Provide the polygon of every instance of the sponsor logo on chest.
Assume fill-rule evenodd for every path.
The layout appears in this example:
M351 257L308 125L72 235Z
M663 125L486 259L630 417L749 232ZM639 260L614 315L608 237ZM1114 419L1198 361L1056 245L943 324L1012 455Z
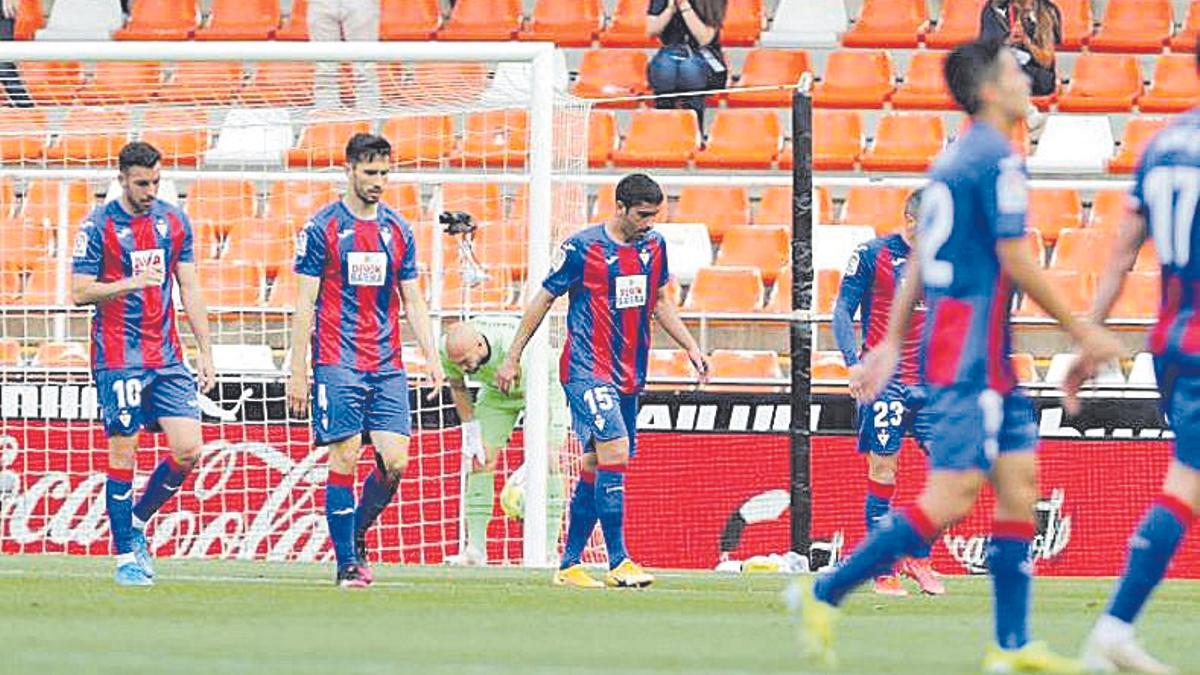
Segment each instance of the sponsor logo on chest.
M160 248L140 250L131 251L130 254L133 275L137 275L143 273L152 268L156 268L165 270L165 250Z
M618 276L615 280L615 296L617 309L622 309L642 306L646 304L647 277L643 274Z
M348 278L348 283L353 286L382 286L385 282L387 267L387 255L383 252L364 252L352 251L347 254Z

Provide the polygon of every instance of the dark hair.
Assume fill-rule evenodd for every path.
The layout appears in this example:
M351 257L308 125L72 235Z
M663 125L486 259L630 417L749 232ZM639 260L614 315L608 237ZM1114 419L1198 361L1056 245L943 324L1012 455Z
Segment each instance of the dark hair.
M1005 48L1000 40L977 40L957 46L947 57L944 67L944 75L946 83L958 105L969 115L975 115L981 107L982 103L979 97L979 91L982 84L997 78L1000 55Z
M692 0L691 4L698 17L706 25L719 31L722 27L726 16L728 0Z
M345 151L345 159L347 164L352 166L362 162L371 161L380 158L390 160L392 150L389 141L381 136L364 133L356 133L348 141Z
M135 166L150 168L157 166L161 159L161 153L151 144L140 141L127 143L121 150L118 159L118 170L123 173Z
M634 173L623 177L616 186L615 195L616 202L628 209L634 205L644 203L657 205L662 203L664 196L660 186L649 176L639 173Z
M918 188L911 192L904 205L904 216L909 217L916 218L919 212L922 198L922 188Z

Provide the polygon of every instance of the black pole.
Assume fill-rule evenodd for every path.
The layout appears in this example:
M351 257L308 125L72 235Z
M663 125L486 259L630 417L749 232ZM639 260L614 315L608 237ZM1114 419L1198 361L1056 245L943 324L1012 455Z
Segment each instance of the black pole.
M791 504L791 549L807 557L811 542L812 499L810 468L811 438L810 428L811 406L811 337L812 325L806 316L812 306L813 273L812 192L812 101L807 91L797 88L792 97L793 178L792 190L792 308L795 315L790 323L791 385L791 421L790 436L791 470L790 490Z

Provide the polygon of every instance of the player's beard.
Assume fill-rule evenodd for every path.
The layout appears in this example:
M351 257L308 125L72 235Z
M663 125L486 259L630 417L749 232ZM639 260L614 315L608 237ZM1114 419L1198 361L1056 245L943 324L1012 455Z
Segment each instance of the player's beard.
M355 191L358 197L364 204L371 205L377 204L381 200L382 190L378 193L373 193L373 192L360 189L356 186Z

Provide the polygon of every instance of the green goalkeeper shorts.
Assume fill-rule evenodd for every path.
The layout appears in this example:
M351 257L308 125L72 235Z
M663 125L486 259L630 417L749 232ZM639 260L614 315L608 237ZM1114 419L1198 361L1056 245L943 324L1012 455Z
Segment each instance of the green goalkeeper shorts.
M481 435L484 447L489 453L507 447L519 417L525 406L524 397L509 397L492 388L484 388L479 393L475 403L475 418L480 423ZM565 442L568 428L568 416L564 398L560 384L553 383L550 388L550 406L548 436L548 442L552 452L556 450Z

